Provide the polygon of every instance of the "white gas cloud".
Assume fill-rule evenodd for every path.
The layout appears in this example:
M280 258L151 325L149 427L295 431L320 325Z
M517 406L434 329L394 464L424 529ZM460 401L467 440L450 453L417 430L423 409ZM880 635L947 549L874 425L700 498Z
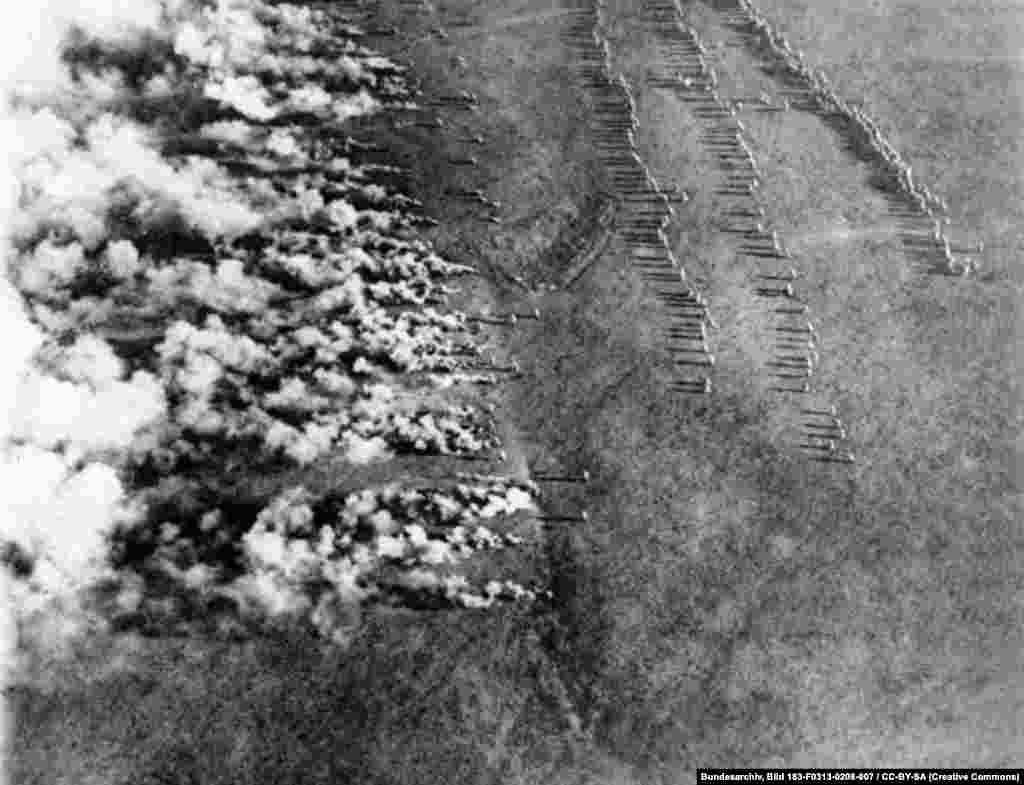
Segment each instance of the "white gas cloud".
M31 628L38 641L100 624L79 601L93 581L109 576L112 533L155 537L153 561L184 590L208 592L215 582L255 618L300 614L338 643L358 624L360 604L380 591L366 576L402 557L417 565L387 590L438 592L455 605L485 608L499 596L527 596L512 583L477 591L457 575L438 574L472 551L510 543L477 522L533 509L527 489L488 485L474 497L371 494L363 500L373 541L353 544L329 526L312 535L304 529L318 500L295 490L272 500L240 543L248 572L226 575L194 554L197 544L182 533L199 518L203 537L225 537L217 509L192 510L189 524L153 523L140 499L141 481L186 491L190 480L175 467L197 461L211 486L232 449L263 465L309 466L325 457L363 467L387 462L400 453L468 455L497 447L497 439L480 409L445 396L472 376L461 372L456 337L466 325L463 315L425 306L443 301L445 277L469 270L442 261L424 241L409 239L414 201L374 181L389 169L337 157L302 124L284 125L296 111L333 125L383 109L401 91L391 62L344 40L329 58L317 54L312 42L325 39L323 12L259 0L43 0L0 31L0 144L9 152L0 168L0 324L5 340L0 375L0 488L0 545L14 545L32 564L30 574L0 588L11 593L0 634ZM110 49L149 46L157 39L190 65L158 65L136 79L105 63L71 69L61 54L70 34ZM131 108L172 96L201 105L204 117L184 140L178 125ZM125 571L115 607L135 611L147 601L145 580ZM422 522L426 514L452 529L442 538ZM311 577L331 588L317 597L308 592ZM12 661L10 645L0 649L0 665ZM216 150L201 156L171 150Z

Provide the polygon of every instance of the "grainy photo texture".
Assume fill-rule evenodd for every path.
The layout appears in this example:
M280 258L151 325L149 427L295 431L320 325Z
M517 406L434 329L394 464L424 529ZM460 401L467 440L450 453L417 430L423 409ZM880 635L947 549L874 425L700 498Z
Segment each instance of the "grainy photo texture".
M0 785L681 785L695 782L697 767L1004 767L1024 765L1024 544L1020 362L1024 204L1023 5L965 0L43 0L12 5L0 30L0 658Z

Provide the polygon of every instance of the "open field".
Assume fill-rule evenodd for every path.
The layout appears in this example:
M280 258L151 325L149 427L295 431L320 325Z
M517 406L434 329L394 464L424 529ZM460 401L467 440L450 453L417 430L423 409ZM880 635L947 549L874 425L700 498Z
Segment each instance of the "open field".
M620 0L566 2L437 0L414 15L402 4L372 5L371 24L401 31L373 41L382 53L410 65L428 96L467 90L480 98L478 110L447 112L444 129L371 129L409 175L409 191L440 224L424 233L441 252L486 274L459 294L466 309L541 314L487 334L501 360L516 359L523 374L494 392L511 473L590 471L590 484L546 484L540 501L548 514L588 512L588 520L561 523L518 568L550 575L553 606L429 614L369 613L351 649L337 652L294 629L248 642L138 639L130 646L102 640L51 679L10 693L17 713L13 782L685 783L696 765L1020 765L1024 739L1024 602L1019 371L1022 187L1018 45L1021 9L955 1L846 3L763 0L757 6L847 99L858 99L922 181L948 202L954 243L985 242L976 276L927 275L911 258L869 168L815 110L758 111L756 96L780 104L786 89L730 24L721 2ZM667 192L674 187L687 193L664 230L668 246L708 305L707 342L715 358L710 394L679 394L666 326L684 324L659 283L635 263L639 208L616 204L614 226L586 266L575 266L569 246L598 231L600 208L625 188ZM741 98L742 137L759 169L757 194L723 193L733 159L709 132L726 124L686 89L657 80L683 62L668 31L678 22L703 46L722 106ZM596 20L611 75L625 78L635 118L635 150L657 186L610 167L603 129L626 118L618 92L599 93L574 61L587 47L571 38ZM775 392L780 320L772 309L801 302L817 336L809 395ZM836 406L853 464L815 461L802 410ZM746 256L727 211L759 205L790 257ZM340 460L290 475L326 485L347 482ZM500 204L493 223L452 194L476 188ZM796 270L793 299L760 293L790 266ZM451 163L472 154L474 167Z

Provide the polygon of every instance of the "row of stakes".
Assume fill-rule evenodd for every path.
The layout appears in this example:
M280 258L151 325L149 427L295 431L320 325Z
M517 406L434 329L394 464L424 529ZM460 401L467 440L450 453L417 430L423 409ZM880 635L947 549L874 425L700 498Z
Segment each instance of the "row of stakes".
M605 112L618 112L618 117L605 117L605 123L595 133L598 143L608 149L629 150L631 156L616 163L637 164L632 174L613 174L613 186L617 186L619 202L629 206L642 219L632 225L642 231L636 235L626 232L626 240L634 245L634 260L655 280L667 284L683 284L685 279L668 246L662 231L672 213L672 203L686 202L685 194L660 191L635 151L633 133L636 128L635 109L627 87L621 82L623 102L605 101ZM657 293L682 319L667 329L667 337L684 342L671 348L678 364L711 367L715 361L708 350L706 324L713 324L703 299L686 286L682 290L662 289ZM847 434L833 406L828 409L803 409L803 447L816 461L852 463L853 455L838 448ZM598 19L596 8L582 10L579 16L584 31L581 38L595 42L604 58L600 72L584 67L582 74L594 88L609 87L607 43L594 36ZM538 310L527 313L472 315L465 320L469 323L509 328L524 320L539 320ZM430 107L478 111L475 97L463 93L430 101ZM548 483L587 483L591 479L588 471L577 474L534 473L533 480ZM583 523L589 519L586 510L570 514L541 514L536 519L546 523ZM680 392L710 392L710 378L680 380L672 386ZM495 210L501 206L477 189L466 189L456 194ZM494 363L466 365L466 369L520 374L519 365L500 366ZM780 370L787 368L790 362L809 368L808 357L779 357ZM705 52L697 40L693 49L685 48L680 54L692 54L696 49L698 68ZM739 187L750 193L751 180L732 180L726 187ZM699 73L679 78L684 87L694 87ZM805 313L806 306L775 309L779 312ZM444 121L439 118L419 123L431 127L444 127ZM758 208L742 217L764 219L763 209ZM473 157L467 156L454 164L477 165ZM699 112L706 117L724 117L724 111ZM484 137L475 135L463 141L482 145ZM779 252L776 241L771 251L764 254L774 259ZM708 82L712 90L718 86L711 70ZM757 177L756 163L751 159L747 168ZM485 456L464 456L476 460L491 460ZM654 227L657 237L652 243L649 231ZM675 79L665 86L678 86ZM759 254L764 252L753 248L750 253ZM734 109L743 105L736 101ZM728 152L721 159L728 161Z
M909 164L895 151L878 126L859 106L849 103L837 95L826 77L806 66L802 52L793 49L787 40L746 0L718 0L713 4L721 14L727 26L737 34L740 44L770 60L783 84L781 92L787 105L818 114L840 134L846 148L875 170L874 184L886 200L888 213L896 223L904 253L913 261L929 272L950 276L967 276L976 270L977 263L973 257L984 252L984 244L969 246L953 245L946 234L949 222L945 214L949 206L926 186L915 182Z
M637 153L633 136L637 126L634 101L626 83L610 79L607 43L584 33L577 41L592 42L602 58L600 72L584 66L583 73L600 90L597 102L598 118L604 121L595 133L598 146L606 151L605 160L614 186L622 203L630 206L634 220L625 222L622 236L634 249L634 260L649 279L662 284L675 284L682 289L658 289L658 294L679 320L667 329L667 336L676 342L669 348L678 367L712 368L715 361L707 346L707 324L712 324L705 300L689 287L662 231L673 213L671 204L685 201L684 194L661 192ZM846 462L853 457L837 451L837 442L845 437L845 429L833 414L833 421L823 426L819 423L806 424L805 442L801 446L814 452L815 459ZM727 142L720 152L720 160L735 169L749 169L755 177L732 176L719 191L719 195L751 196L757 184L757 167L744 143L747 165L728 163L740 152ZM813 366L812 355L781 355L773 363L773 374L779 379L807 378ZM809 323L805 326L777 326L779 348L791 350L805 345L813 351L814 329ZM704 50L697 40L694 47L677 46L679 55L692 56L698 73L680 78L684 87L700 86L698 80L705 70L708 76L706 84L714 91L717 86L713 71L703 61ZM496 326L513 326L523 319L539 319L539 311L523 314L479 315L468 317L466 322ZM795 271L787 275L761 274L766 281L785 280L784 286L766 285L757 290L763 296L791 296ZM772 249L753 244L763 232L758 229L748 232L747 252L753 255L784 258L774 233ZM676 391L697 393L710 392L710 379L706 376L699 379L680 379L672 384ZM467 92L432 102L432 107L475 108L476 102ZM711 119L734 117L736 112L718 102L716 106L697 110L698 115ZM467 369L520 374L518 364L502 366L492 363L467 365ZM493 208L500 207L479 190L467 190L458 194ZM776 308L776 313L805 313L806 306ZM579 17L599 22L596 9L591 13L584 9ZM477 160L468 156L452 162L475 165ZM481 144L483 137L475 136L470 141Z
M851 115L859 122L846 124L854 130L863 129L861 133L850 133L849 146L862 158L870 162L883 163L887 169L894 170L881 180L879 187L887 197L889 213L897 223L905 252L913 259L926 265L930 271L951 275L966 275L974 269L975 263L958 258L968 254L981 254L984 250L984 243L968 246L953 246L944 233L949 219L936 215L936 207L946 209L946 205L925 186L914 186L909 167L894 152L877 127L857 107L850 107L838 98L833 98L843 110L828 110L827 115L848 120ZM814 101L814 90L806 84L810 76L797 84L784 87L782 103L775 103L765 92L755 99L734 99L730 101L733 109L751 108L760 111L780 111L790 108L790 97L800 109L822 112L820 104ZM703 58L708 53L702 47L691 64L699 73L677 72L671 76L652 76L648 81L656 86L673 87L700 87L699 70L707 65ZM733 7L733 12L722 11L727 25L741 33L741 47L745 35L748 45L755 45L759 40L750 30L756 28L749 12L749 4ZM697 116L710 117L725 116L720 109L696 109ZM718 86L712 71L704 86L713 90ZM655 14L655 22L669 20L670 9L666 9L666 14ZM731 191L735 193L746 187L746 183L734 183ZM694 54L684 49L683 54Z
M808 453L812 460L824 463L852 464L856 462L855 455L846 447L847 431L840 418L835 405L825 409L807 408L801 409L802 420L801 425L801 441L797 446Z
M421 89L414 86L412 95L420 99L414 108L410 107L413 116L406 120L396 116L394 128L416 128L447 131L447 137L465 145L478 146L486 144L486 137L478 132L464 130L457 132L450 120L438 116L437 112L464 112L479 115L480 105L478 96L468 90L424 97ZM474 212L474 216L488 223L500 224L500 202L492 199L478 189L454 189L449 195L486 209ZM405 15L433 15L433 9L424 0L401 0L399 7ZM448 156L448 163L457 167L479 168L479 159L470 153ZM341 10L356 18L369 13L369 9L358 0L343 0L340 4ZM365 35L393 37L401 35L401 31L392 26L363 29ZM352 150L382 152L381 146L349 139ZM443 28L436 26L431 28L430 33L443 40L449 38ZM421 222L424 226L437 226L439 222L435 219L424 217Z
M483 134L465 125L458 130L452 121L437 115L437 111L480 113L480 98L470 90L463 89L454 92L433 96L423 100L415 110L416 116L412 120L405 121L403 125L432 129L444 130L448 139L456 141L471 148L485 145L487 140ZM502 202L492 198L480 188L456 187L446 192L449 197L472 205L470 216L486 223L501 225ZM447 162L453 166L477 169L480 164L479 157L470 153L449 155ZM504 277L525 292L533 293L531 288L522 277L508 271L501 271ZM435 13L428 5L419 0L407 0L406 5L424 6L430 14ZM440 224L436 219L424 218L421 223L426 226L436 227ZM460 56L455 58L465 66L465 60Z
M524 313L490 314L479 314L466 317L466 323L496 327L513 327L523 321L538 321L541 315L537 309ZM590 473L585 470L577 474L533 473L532 480L539 483L572 484L587 484L590 480ZM541 513L534 517L543 524L562 524L585 523L589 520L585 509L574 513ZM478 203L496 212L500 207L500 203L489 199L480 189L463 189L455 195ZM522 375L517 362L502 367L492 362L487 364L463 365L466 370L508 373L517 376ZM476 102L463 92L461 100L435 101L430 104L435 107L463 109L476 106ZM506 462L507 454L502 450L496 455L466 455L458 456L474 461L492 462L496 459L500 463ZM478 135L468 140L476 144L483 144L483 138ZM492 214L487 220L498 222Z
M663 232L673 212L671 204L685 202L685 194L661 192L637 153L633 136L637 126L634 101L624 80L613 82L610 75L608 43L595 34L601 19L596 6L579 10L573 43L592 46L600 58L584 59L580 75L597 94L598 119L603 121L595 131L597 146L605 151L606 164L621 202L632 208L630 215L636 218L624 224L623 237L634 250L634 261L645 270L648 278L662 283L682 285L682 290L659 290L658 294L680 317L680 323L668 327L667 336L683 343L671 346L677 365L711 368L715 362L707 346L706 324L713 324L702 297L685 284L685 275L671 251ZM717 79L704 60L706 50L678 17L677 7L663 7L665 21L673 22L680 36L671 47L696 73L677 72L673 79L661 78L663 86L691 88L712 93L715 104L694 109L702 119L735 118L735 111L748 102L736 101L728 108L716 97ZM802 449L809 450L815 460L846 463L854 461L852 455L838 449L847 432L832 407L828 410L801 410L813 419L804 422ZM733 171L717 193L723 196L754 196L759 176L755 161L738 133L732 134L738 145L725 138L708 141L717 148L721 165ZM778 355L772 365L777 379L808 378L816 355L813 325L777 327L779 348L787 351L807 347L811 355ZM763 246L764 232L760 225L747 232L746 254L768 258L787 258L773 231L771 249ZM759 286L757 292L766 297L792 296L792 280L796 278L795 270L785 274L760 274L765 281L785 281L784 285ZM496 326L513 326L523 319L540 319L537 310L527 314L479 315L468 317L466 322ZM479 111L475 97L465 92L432 100L431 107ZM681 392L710 392L710 378L677 380L672 387ZM496 210L501 206L479 190L466 190L455 194ZM589 473L576 476L535 475L536 480L554 482L587 482ZM493 364L466 366L478 370L519 374L519 365L501 366ZM557 515L539 516L542 521L586 521L586 511L572 516ZM776 314L806 314L806 305L776 307ZM469 156L451 160L456 165L477 165L475 157ZM776 109L763 95L756 104L767 112ZM444 127L439 117L429 122L432 127ZM465 141L482 144L479 134ZM764 218L761 209L747 217ZM744 130L737 119L737 132ZM805 380L800 391L809 389Z
M786 394L809 394L811 377L819 360L816 329L808 319L808 307L797 299L794 287L799 275L776 231L766 228L765 211L759 202L760 172L757 162L744 136L745 129L737 114L737 107L719 97L715 72L707 60L707 50L693 29L685 25L676 6L670 2L650 5L651 16L661 34L665 61L662 68L675 74L671 87L691 105L691 111L705 124L700 137L702 146L714 156L724 179L715 188L714 195L724 201L722 230L737 239L739 254L755 261L757 268L752 283L754 294L768 304L775 319L770 328L773 344L773 358L766 363L772 392ZM807 426L798 447L815 459L849 463L853 456L839 448L846 436L845 428L833 413L835 430L816 428L817 422ZM816 437L819 432L831 436L827 441ZM699 333L693 332L686 336L699 340ZM829 449L822 455L823 446Z
M473 217L491 224L502 224L500 213L503 203L490 197L479 188L453 188L446 194L454 198L486 209L472 211ZM460 110L480 114L479 98L469 90L461 90L454 93L431 97L421 104L416 111ZM462 133L456 134L450 122L439 116L421 116L399 123L399 127L410 126L449 131L447 136L468 145L484 145L486 140L483 134L470 132L463 129ZM475 168L479 167L479 159L473 154L449 156L448 161L451 165ZM507 271L500 271L505 278L525 292L535 294L534 289L520 276ZM435 10L422 0L401 0L401 8L426 9L426 13L434 14ZM420 222L422 226L436 227L440 223L435 219L421 217ZM446 40L448 37L441 28L432 28L431 32ZM473 23L468 20L454 20L449 23L455 26L464 26ZM465 57L458 56L454 59L463 69L466 65ZM358 5L359 0L347 0ZM423 91L417 91L417 95L421 95Z
M618 202L622 212L617 227L618 235L629 249L633 266L656 287L656 293L674 320L667 330L676 378L669 384L672 391L689 394L708 394L711 390L711 372L715 359L707 344L707 326L713 326L705 299L688 284L684 270L670 247L665 230L675 212L674 205L686 203L688 196L677 189L660 187L637 151L635 137L638 126L634 99L624 77L612 78L608 43L599 33L602 23L600 6L596 3L582 6L570 13L571 19L563 39L576 52L577 75L591 96L594 108L591 135L600 160L609 179L612 195Z
M453 130L450 121L437 115L437 111L464 111L479 114L479 98L469 90L464 90L422 98L423 90L413 84L411 96L423 99L412 111L413 115L409 120L395 114L393 122L396 129L413 128ZM489 198L478 189L456 189L451 195L477 204L488 209L478 217L488 222L501 223L497 213L501 206L500 202ZM353 22L370 17L373 11L360 0L341 0L332 5L331 10L343 15ZM379 144L359 140L346 135L343 141L345 152L380 153L388 151ZM434 10L423 0L400 0L399 7L405 15L434 15ZM362 35L373 37L398 37L403 32L393 26L362 27ZM482 145L487 142L483 134L477 132L449 133L450 138L467 145ZM479 167L479 160L472 154L449 155L448 162L455 166ZM418 222L421 226L436 227L440 222L428 216L420 216ZM433 27L430 31L445 40L448 36L441 27ZM393 167L397 171L409 172Z
M541 314L538 307L525 311L502 313L474 314L467 315L464 320L468 326L498 328L514 328L524 322L540 322ZM523 378L523 370L517 361L502 364L492 357L482 361L474 362L464 362L459 364L458 369L471 373L500 374L507 380Z
M422 90L416 90L421 99L420 110L428 113L407 121L398 121L397 127L413 126L434 129L450 129L451 122L436 114L441 111L479 113L479 99L472 91L465 90L434 96L422 101ZM472 373L501 374L508 378L522 378L522 369L518 362L501 363L493 358L476 359L482 353L473 343L462 347L467 359L457 364L457 370ZM525 322L539 322L541 315L538 308L512 312L467 314L463 319L469 328L514 328ZM481 217L490 223L500 223L497 213L501 207L501 202L490 198L480 188L457 188L448 194L487 208ZM505 462L508 456L502 449L495 453L475 454L457 454L450 456L473 462ZM479 146L486 143L485 137L479 132L464 130L461 135L451 136L462 144ZM480 163L474 155L449 156L448 162L457 166L477 167ZM380 149L369 143L348 139L352 146L367 151ZM403 7L420 8L430 14L430 9L420 0L401 3ZM421 222L425 226L439 226L438 220L423 216ZM470 266L469 271L476 276L482 273Z

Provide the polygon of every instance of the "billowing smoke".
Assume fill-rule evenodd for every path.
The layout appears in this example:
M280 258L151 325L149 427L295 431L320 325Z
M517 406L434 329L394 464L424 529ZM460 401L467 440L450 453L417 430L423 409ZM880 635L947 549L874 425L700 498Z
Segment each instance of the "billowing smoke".
M161 236L190 232L209 241L248 232L263 220L259 210L234 188L214 162L195 156L172 162L160 154L154 130L118 108L172 92L182 65L170 58L141 85L132 85L124 63L145 61L142 53L161 41L170 54L185 20L204 17L198 6L179 0L143 0L129 4L112 0L56 0L28 6L0 31L3 81L0 141L6 153L0 179L0 250L4 258L0 315L5 337L4 363L0 377L0 483L6 490L0 527L5 559L28 577L16 583L16 596L2 607L16 613L4 629L18 629L23 639L56 613L65 627L75 627L77 593L107 571L108 535L144 514L122 482L125 456L139 434L167 419L165 379L124 359L94 330L115 312L115 301L150 263L142 257ZM236 297L241 277L238 266L226 260L214 274L187 265L152 271L154 290L171 275L176 284L216 303ZM266 288L255 287L234 301L260 303Z
M74 189L93 187L103 168L102 154L90 162L70 149L75 129L47 105L61 106L72 86L70 73L61 52L73 33L125 44L164 26L169 15L181 11L178 1L47 0L23 5L0 26L0 206L0 330L5 338L0 368L0 486L5 490L0 512L0 538L7 569L0 570L0 682L5 682L16 662L18 633L41 614L60 621L81 618L77 613L48 614L54 604L73 606L76 588L102 569L103 538L113 525L135 515L116 470L103 456L127 443L135 431L163 415L163 394L152 375L128 372L101 339L85 335L63 350L32 315L16 285L33 291L61 285L81 262L83 249L94 248L103 239L103 226L87 196ZM66 227L63 240L51 225L56 214ZM17 580L17 574L31 569L31 580ZM109 120L97 129L117 130ZM109 149L108 163L121 152Z
M399 67L351 40L332 36L322 12L258 0L95 2L46 3L0 32L7 64L0 129L8 155L0 179L0 322L6 346L0 377L0 549L4 587L4 669L16 667L21 651L53 653L79 635L115 628L171 630L218 608L240 624L297 616L340 644L349 638L365 601L478 608L536 596L513 581L471 581L461 573L464 558L519 542L514 536L479 521L533 509L526 489L490 479L454 492L393 488L359 497L369 518L336 510L341 500L307 494L301 487L251 500L246 510L223 502L231 475L291 471L326 458L362 467L382 465L399 455L478 457L501 446L489 413L464 388L496 381L467 337L465 315L444 310L447 278L465 273L410 236L415 201L374 179L395 169L348 160L346 138L333 148L315 132L408 99ZM331 56L314 57L315 43Z

